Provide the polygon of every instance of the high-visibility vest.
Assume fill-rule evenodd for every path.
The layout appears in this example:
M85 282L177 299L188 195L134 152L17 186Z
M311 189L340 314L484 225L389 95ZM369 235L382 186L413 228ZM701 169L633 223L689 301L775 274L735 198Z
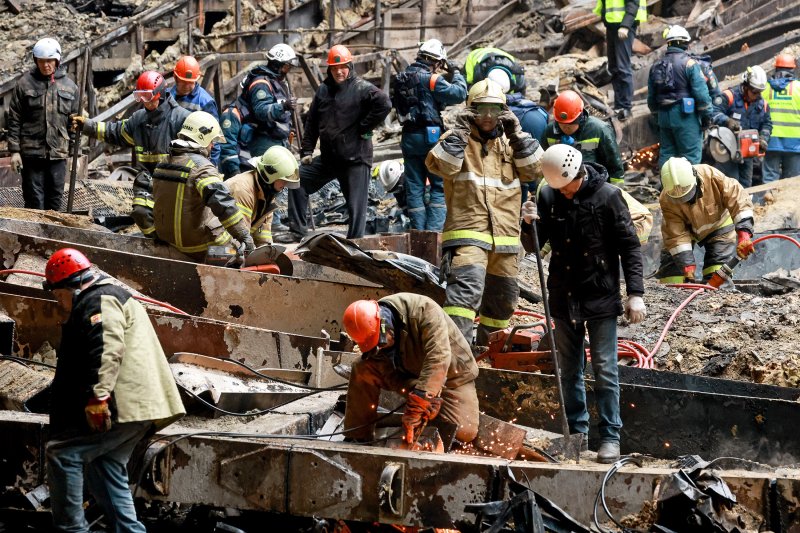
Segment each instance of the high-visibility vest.
M800 82L793 80L781 91L775 91L770 85L761 95L767 103L769 108L773 127L772 132L772 137L789 138L800 138Z
M594 12L598 16L604 17L605 22L615 24L621 23L625 14L625 0L598 0ZM639 5L635 19L638 22L645 22L647 19L646 0L639 0Z

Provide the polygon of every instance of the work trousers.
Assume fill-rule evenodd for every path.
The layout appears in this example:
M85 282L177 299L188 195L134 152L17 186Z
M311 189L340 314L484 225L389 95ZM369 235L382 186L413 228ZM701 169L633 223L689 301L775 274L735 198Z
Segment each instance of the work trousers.
M315 157L310 165L301 165L299 172L301 187L289 190L288 216L290 228L297 233L304 235L307 231L308 196L316 192L328 183L334 179L338 180L345 200L349 217L347 239L363 237L365 232L370 174L369 166L364 163L358 163L333 167L329 165L325 165L320 157Z
M22 189L25 208L34 209L43 209L61 211L67 165L65 159L53 159L22 156L23 167L22 172Z
M374 439L374 422L378 418L377 409L381 390L390 390L405 396L415 388L417 378L401 374L389 359L363 359L353 363L348 387L346 412L344 422L346 437L354 440L369 441ZM441 392L442 404L438 417L450 423L459 426L454 437L464 443L470 442L476 437L478 429L479 409L477 394L474 382L470 382L454 388L449 388L445 385Z
M117 533L145 533L145 527L138 521L129 484L127 465L134 447L152 427L152 422L134 422L114 425L109 431L62 440L49 440L46 445L47 472L54 526L57 531L73 533L89 533L89 525L84 516L84 472L90 492L103 509L110 531Z
M752 185L754 161L754 158L747 158L741 163L730 161L723 163L717 162L714 166L727 176L738 180L741 185L746 188L750 187Z
M473 324L477 313L479 317L476 344L482 346L487 346L489 333L508 327L519 297L517 278L519 270L519 261L517 253L499 253L474 246L462 246L444 249L443 264L447 281L446 296L443 309L453 320L471 345L473 341Z
M683 113L680 104L674 104L668 108L658 111L659 139L660 143L659 160L659 169L670 157L685 157L692 165L701 163L702 153L703 137L700 119L696 113L689 114Z
M768 151L762 162L762 169L763 183L773 182L779 179L783 179L800 176L800 153L792 152L788 152Z
M568 320L556 319L554 333L561 373L561 381L570 433L580 433L588 435L590 418L587 406L584 372L586 364L584 345L584 335L588 332L592 366L595 380L594 392L599 418L598 428L601 442L619 442L622 423L620 416L617 339L617 317L611 317L574 324Z
M423 230L442 231L446 216L446 206L444 196L443 179L429 171L425 164L426 156L435 144L428 144L425 138L426 132L424 130L417 132L403 132L401 147L404 159L406 200L412 229ZM429 199L426 205L425 199L426 184L430 185Z
M632 48L636 31L636 26L630 29L627 39L621 40L616 36L621 24L606 24L606 37L608 70L612 77L612 86L614 90L614 108L631 110L634 90L631 64Z
M705 282L729 260L733 257L736 252L737 241L735 230L731 230L720 235L716 235L697 244L704 248L704 253L702 277ZM661 283L682 283L684 279L683 265L678 265L668 251L663 250L661 254L660 263L656 276Z

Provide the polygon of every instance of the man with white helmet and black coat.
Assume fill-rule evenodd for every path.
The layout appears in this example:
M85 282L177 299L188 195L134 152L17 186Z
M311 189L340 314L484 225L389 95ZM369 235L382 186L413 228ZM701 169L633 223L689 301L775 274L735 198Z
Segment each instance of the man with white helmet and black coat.
M583 162L581 152L567 145L557 144L545 151L541 164L547 185L542 187L537 201L523 204L523 234L530 234L532 221L537 219L536 230L541 242L549 241L552 248L547 288L550 292L551 313L555 323L555 339L561 370L566 410L570 431L584 435L584 442L588 443L589 419L583 375L585 365L584 338L588 332L595 383L594 390L599 418L600 447L598 453L598 462L611 463L619 459L620 421L617 339L617 317L624 313L631 323L639 323L647 316L644 303L643 264L639 241L620 189L608 183L606 169L595 163ZM620 263L624 274L628 297L623 308L620 293Z
M60 67L61 47L55 39L43 38L34 45L33 56L36 66L20 78L12 94L8 112L8 146L14 171L22 174L22 186L25 208L60 210L69 153L69 117L80 110L79 93L77 86L66 74L66 70Z

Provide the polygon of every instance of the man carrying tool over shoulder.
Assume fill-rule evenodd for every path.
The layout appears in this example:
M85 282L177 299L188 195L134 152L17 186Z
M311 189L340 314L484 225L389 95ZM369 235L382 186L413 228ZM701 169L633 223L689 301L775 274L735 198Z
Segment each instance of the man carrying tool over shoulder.
M470 442L477 436L479 415L478 399L474 382L478 374L478 367L472 355L471 348L451 318L429 297L408 293L399 293L379 300L360 300L351 304L345 311L343 323L346 332L359 346L363 357L353 365L348 387L347 406L344 422L346 438L353 441L371 441L374 437L374 423L378 416L376 412L381 389L397 392L407 397L403 421L407 444L414 444L424 426L438 415L444 420L458 426L454 437L464 444Z
M620 190L607 183L607 172L602 166L589 162L584 163L580 151L560 143L549 148L542 157L542 170L547 184L540 192L537 202L526 202L522 208L523 232L530 233L532 221L539 219L535 227L541 243L549 240L552 250L547 286L550 296L551 314L555 323L554 334L559 360L569 432L586 435L584 442L588 444L589 419L583 375L585 365L584 336L588 332L595 383L594 389L599 417L600 446L597 461L611 464L620 457L620 419L617 339L617 317L624 312L620 292L620 262L625 278L628 297L624 307L625 315L631 323L641 322L645 317L642 250Z
M671 158L661 168L662 191L659 200L663 216L662 225L663 247L660 267L656 275L661 283L695 282L696 270L693 248L695 242L706 249L702 275L705 282L736 254L741 259L748 257L754 250L752 239L754 228L754 214L752 200L738 181L725 175L715 168L704 164L693 165L684 158Z

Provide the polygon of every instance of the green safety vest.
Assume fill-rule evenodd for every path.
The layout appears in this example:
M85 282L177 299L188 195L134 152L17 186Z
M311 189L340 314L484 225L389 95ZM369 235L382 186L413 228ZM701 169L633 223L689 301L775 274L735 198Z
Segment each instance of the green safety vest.
M789 83L784 90L777 92L770 86L761 94L767 104L772 121L772 137L791 138L800 138L800 84L796 80Z
M466 83L471 86L474 82L474 74L475 68L488 54L494 54L506 57L516 64L516 58L512 55L498 48L489 48L479 48L471 51L466 58L465 69Z
M598 0L594 12L595 14L602 17L605 12L605 22L614 24L618 24L622 22L625 14L625 0ZM647 21L646 0L639 0L639 6L635 19L638 23ZM604 4L607 4L604 11Z

